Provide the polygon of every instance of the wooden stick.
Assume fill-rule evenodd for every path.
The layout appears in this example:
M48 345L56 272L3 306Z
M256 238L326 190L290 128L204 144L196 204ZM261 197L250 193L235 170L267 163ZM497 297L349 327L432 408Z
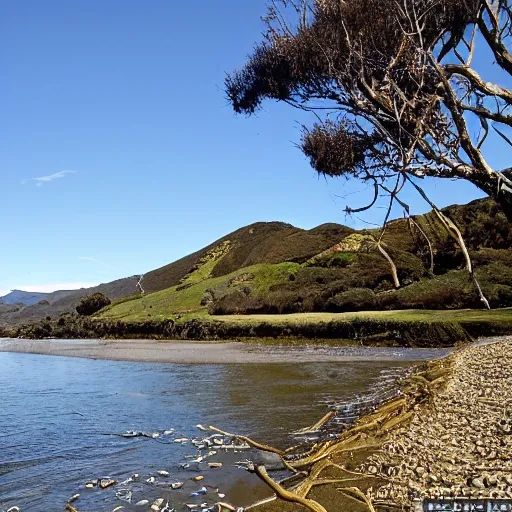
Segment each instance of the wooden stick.
M357 500L357 501L362 502L366 505L371 512L376 512L371 502L363 492L359 488L355 487L348 487L346 488L339 488L337 489L347 496ZM350 495L352 494L356 496L356 497Z
M336 415L335 411L331 410L322 418L316 423L310 427L308 427L298 430L295 432L292 433L294 434L301 434L315 431L322 427L323 425L329 421Z
M302 505L313 512L328 512L325 508L316 501L302 497L290 491L288 491L271 479L266 470L265 466L257 466L255 469L256 474L273 489L277 496L286 501Z
M207 427L213 431L221 434L227 437L240 439L249 445L260 450L275 453L281 456L284 455L285 451L270 446L259 443L245 436L235 434L231 434L211 426Z

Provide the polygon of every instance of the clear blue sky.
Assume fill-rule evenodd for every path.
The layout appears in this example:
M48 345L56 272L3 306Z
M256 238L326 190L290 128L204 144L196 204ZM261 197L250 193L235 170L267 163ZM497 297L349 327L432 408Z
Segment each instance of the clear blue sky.
M241 66L263 30L259 16L264 13L265 0L230 0L189 2L116 0L26 0L0 3L0 60L1 68L0 177L1 203L0 295L13 287L46 290L87 283L99 283L154 269L189 253L242 226L258 221L284 221L307 229L328 221L361 226L359 220L344 217L345 204L359 205L365 202L365 193L342 199L335 196L364 189L360 184L318 178L293 143L299 141L301 114L288 107L270 103L254 118L235 116L226 101L222 88L225 73ZM439 206L465 202L480 195L470 184L439 182L429 185ZM417 213L428 209L419 199L410 197L410 202ZM495 154L492 164L505 167L505 155ZM364 215L367 221L378 221L382 209Z

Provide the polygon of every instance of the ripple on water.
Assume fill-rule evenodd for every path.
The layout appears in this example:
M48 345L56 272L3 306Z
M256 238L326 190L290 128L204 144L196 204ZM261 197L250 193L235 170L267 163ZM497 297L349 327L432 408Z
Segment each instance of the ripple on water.
M199 485L188 479L196 473L179 469L185 455L197 453L191 445L164 445L156 440L144 438L126 439L104 435L133 429L151 432L174 428L179 436L190 437L199 435L193 424L212 424L229 431L244 433L265 442L284 445L291 442L289 432L316 422L326 412L326 408L352 399L358 394L382 392L384 383L391 385L397 368L410 366L410 362L432 357L432 351L375 349L369 351L358 349L347 352L367 360L327 363L289 363L229 365L184 365L118 362L24 354L0 353L0 388L2 392L0 471L0 510L16 504L32 512L58 511L73 493L81 493L80 503L87 509L102 512L122 503L115 496L115 490L91 491L83 489L87 479L109 476L122 481L136 471L142 475L155 475L157 470L168 470L173 477L187 482L183 491L176 493L184 500ZM224 468L207 472L208 482L222 487L228 499L249 502L261 496L262 490L251 476L230 466L245 454L223 454ZM145 493L155 497L162 489L144 489ZM283 354L291 348L278 348ZM377 359L380 352L385 361Z

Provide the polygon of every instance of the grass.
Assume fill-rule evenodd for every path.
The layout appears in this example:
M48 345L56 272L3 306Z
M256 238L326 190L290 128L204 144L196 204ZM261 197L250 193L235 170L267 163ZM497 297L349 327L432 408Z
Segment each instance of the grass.
M234 290L242 288L247 284L244 280L240 284L231 286L230 282L243 274L253 274L250 284L258 293L265 294L274 285L295 272L300 266L295 263L284 263L275 265L260 264L251 266L221 277L204 279L184 288L180 285L127 301L119 301L100 311L95 318L113 320L134 321L175 319L177 315L181 316L180 321L185 321L193 318L208 317L207 306L201 306L201 300L208 290L213 289L221 291ZM200 268L196 272L201 271L202 276L207 271ZM203 267L210 266L208 261Z
M278 315L235 315L215 316L214 318L219 321L251 324L264 322L273 323L281 323L295 325L303 323L313 323L339 321L349 322L355 320L380 320L404 322L508 322L512 323L512 307L493 310L472 310L468 309L460 310L400 310L378 311L367 311L340 313L301 313Z
M193 271L186 275L182 280L180 286L188 286L196 284L209 279L215 267L230 250L231 249L231 245L230 241L226 240L206 253L200 260Z
M75 338L122 338L127 339L144 338L200 340L273 340L309 343L307 340L338 345L356 344L373 345L430 347L450 346L470 342L479 337L512 334L512 308L488 311L480 310L439 311L416 310L345 313L308 313L281 315L260 315L210 316L203 310L185 313L180 320L140 316L131 312L130 320L109 317L103 318L81 317L77 315L67 315L55 320L47 320L19 327L16 332L4 333L8 337L40 338L53 337L70 339ZM130 302L117 305L116 309L129 306Z

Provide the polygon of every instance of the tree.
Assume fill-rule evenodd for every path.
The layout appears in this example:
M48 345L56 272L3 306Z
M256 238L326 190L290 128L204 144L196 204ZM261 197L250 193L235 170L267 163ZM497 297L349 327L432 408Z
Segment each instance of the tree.
M80 303L76 307L77 313L81 316L88 316L92 315L100 310L105 307L111 304L110 298L101 293L95 293L91 295L83 298Z
M265 21L268 29L263 42L257 46L244 67L226 78L227 95L236 113L254 114L264 99L278 100L315 114L317 121L310 127L304 127L301 148L315 170L324 175L354 177L373 184L376 196L370 205L357 209L347 208L348 212L362 211L374 205L381 192L390 197L388 216L395 201L409 211L408 206L399 199L399 193L408 182L438 211L418 183L424 176L468 180L496 200L501 206L508 219L512 221L512 169L493 169L484 157L491 131L504 145L504 150L511 151L512 142L503 129L512 126L512 90L503 85L510 82L512 74L512 56L509 50L512 37L512 0L272 0ZM492 56L502 79L501 85L486 79L472 66L477 52ZM452 222L440 216L454 238L461 238Z

